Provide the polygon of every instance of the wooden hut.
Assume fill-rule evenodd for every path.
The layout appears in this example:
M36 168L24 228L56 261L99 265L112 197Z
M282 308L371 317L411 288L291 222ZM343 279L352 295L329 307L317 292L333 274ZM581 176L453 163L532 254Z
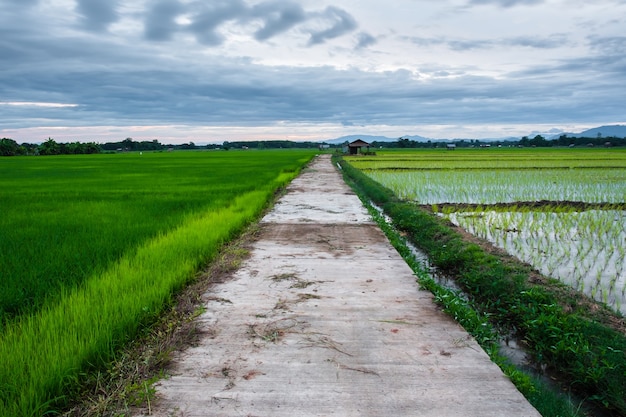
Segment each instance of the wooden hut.
M349 154L354 155L364 152L363 148L365 148L365 152L369 152L369 147L370 147L369 143L366 142L360 139L358 139L348 144Z

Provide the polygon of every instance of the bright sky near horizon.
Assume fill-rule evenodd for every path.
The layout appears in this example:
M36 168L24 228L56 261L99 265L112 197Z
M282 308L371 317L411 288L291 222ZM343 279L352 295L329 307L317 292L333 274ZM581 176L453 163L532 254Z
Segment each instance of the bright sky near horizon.
M395 136L418 135L434 138L489 138L578 131L605 124L626 124L626 0L390 0L312 0L292 1L264 0L0 0L0 135L20 142L39 142L51 137L58 141L118 141L130 136L136 140L160 140L167 143L216 142L252 139L324 140L354 134Z

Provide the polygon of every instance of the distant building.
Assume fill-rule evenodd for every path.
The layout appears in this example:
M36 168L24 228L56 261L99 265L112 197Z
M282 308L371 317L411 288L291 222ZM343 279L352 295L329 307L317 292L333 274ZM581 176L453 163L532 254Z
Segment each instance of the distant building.
M447 144L446 147L449 150L455 150L456 148L456 144Z

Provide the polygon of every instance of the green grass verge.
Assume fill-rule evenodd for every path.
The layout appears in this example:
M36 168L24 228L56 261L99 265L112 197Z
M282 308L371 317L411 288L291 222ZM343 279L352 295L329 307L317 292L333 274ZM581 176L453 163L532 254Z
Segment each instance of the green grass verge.
M530 350L537 360L554 369L564 377L573 391L611 412L626 415L626 337L622 334L575 312L567 312L557 295L542 286L532 284L529 279L530 269L514 265L484 251L478 245L468 243L442 220L410 203L398 200L393 193L348 164L342 161L343 172L360 192L380 207L392 218L395 227L405 233L408 240L427 253L431 262L442 271L456 278L457 282L470 297L472 306L494 326L501 328L514 328L527 343Z

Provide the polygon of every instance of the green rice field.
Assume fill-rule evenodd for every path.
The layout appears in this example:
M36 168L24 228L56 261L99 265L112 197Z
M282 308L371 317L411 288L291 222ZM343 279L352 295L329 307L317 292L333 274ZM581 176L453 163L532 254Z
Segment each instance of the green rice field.
M533 266L545 275L556 278L622 313L626 313L626 196L626 149L504 149L424 150L408 152L389 152L374 156L344 158L401 198L426 206L473 234L487 240Z
M259 216L278 188L287 184L314 155L310 150L283 151L137 153L44 157L0 158L0 326L0 416L39 416L63 405L66 393L81 373L97 368L114 356L115 350L127 341L168 303L173 293L192 279L202 267L211 261L221 246Z

